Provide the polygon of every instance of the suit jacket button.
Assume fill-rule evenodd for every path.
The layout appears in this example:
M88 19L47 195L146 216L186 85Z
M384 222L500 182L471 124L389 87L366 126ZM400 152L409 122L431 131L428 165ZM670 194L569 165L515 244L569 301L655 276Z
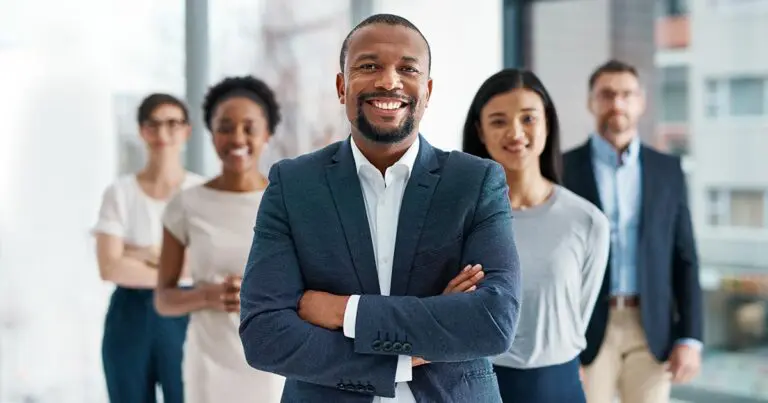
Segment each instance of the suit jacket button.
M345 385L345 390L350 391L355 391L356 388L354 384L350 383Z
M362 393L366 391L366 387L364 385L358 384L356 388L358 392L360 392Z
M375 387L371 385L367 385L366 387L366 391L369 393L375 393Z
M378 339L373 341L371 346L374 351L379 351L381 348L381 341Z
M412 347L411 343L407 342L404 342L402 345L402 351L405 353L409 353L412 351Z
M394 342L392 346L393 351L398 353L402 351L402 343L398 342Z
M388 341L384 341L382 344L382 350L386 352L388 352L392 351L392 343Z
M345 390L345 384L341 382L337 384L337 389L341 390Z

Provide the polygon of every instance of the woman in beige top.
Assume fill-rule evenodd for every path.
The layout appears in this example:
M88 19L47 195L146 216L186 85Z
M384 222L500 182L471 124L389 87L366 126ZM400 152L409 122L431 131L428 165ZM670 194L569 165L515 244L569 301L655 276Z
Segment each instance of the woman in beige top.
M267 180L258 170L259 157L280 119L279 107L271 90L261 81L250 76L228 78L211 88L206 96L204 107L206 125L213 135L213 144L222 163L221 174L205 184L182 191L168 205L163 218L164 232L155 304L159 314L171 316L191 313L184 352L183 371L186 403L276 403L280 401L284 378L256 370L247 365L238 332L240 282L250 248L255 218ZM177 288L185 259L194 283L191 289Z

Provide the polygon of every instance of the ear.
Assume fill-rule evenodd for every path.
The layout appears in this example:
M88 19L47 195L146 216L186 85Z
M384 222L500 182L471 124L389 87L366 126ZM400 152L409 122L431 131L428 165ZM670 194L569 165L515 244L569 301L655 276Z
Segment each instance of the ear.
M484 134L481 126L479 122L475 122L475 125L477 132L478 137L481 143L485 145L485 143Z
M594 114L595 112L593 107L592 98L591 92L589 92L586 101L587 110L591 113Z
M336 77L336 84L337 96L339 100L340 104L345 104L345 82L343 73L338 73Z
M428 107L430 98L431 98L431 95L433 87L433 81L431 77L429 77L427 83L427 91L426 95L425 108Z

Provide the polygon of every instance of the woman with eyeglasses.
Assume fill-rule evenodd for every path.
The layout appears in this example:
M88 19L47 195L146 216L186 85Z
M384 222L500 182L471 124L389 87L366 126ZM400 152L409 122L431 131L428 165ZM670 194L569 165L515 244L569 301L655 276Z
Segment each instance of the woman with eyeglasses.
M493 361L503 402L558 403L585 403L585 398L579 375L579 354L586 346L585 332L601 286L607 263L610 231L608 220L595 206L560 185L561 163L559 124L555 107L549 94L534 73L525 70L507 69L493 75L482 84L471 105L464 127L463 149L467 153L494 160L505 168L519 254L521 263L523 296L517 333L511 349Z
M120 177L104 191L97 223L93 229L96 240L96 252L101 279L115 285L106 318L102 346L102 357L109 398L111 403L145 403L156 402L156 387L160 385L164 403L184 403L181 371L182 353L188 317L164 318L157 314L153 305L153 293L158 277L157 267L162 239L162 215L168 201L181 190L203 182L204 178L185 170L182 164L182 149L190 134L187 108L179 99L167 94L152 94L143 100L138 109L139 133L146 147L148 157L145 167L137 173Z

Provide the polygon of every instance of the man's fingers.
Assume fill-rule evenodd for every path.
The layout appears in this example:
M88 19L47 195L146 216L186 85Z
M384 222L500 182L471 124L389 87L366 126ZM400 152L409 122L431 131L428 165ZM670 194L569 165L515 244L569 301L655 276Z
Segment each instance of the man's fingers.
M458 275L449 282L447 288L446 286L446 291L457 289L459 285L468 281L479 272L481 272L482 266L480 265L467 265ZM463 288L467 288L473 284L468 285Z
M484 276L484 272L478 271L468 279L462 282L453 289L459 291L467 291L471 287L475 286Z

